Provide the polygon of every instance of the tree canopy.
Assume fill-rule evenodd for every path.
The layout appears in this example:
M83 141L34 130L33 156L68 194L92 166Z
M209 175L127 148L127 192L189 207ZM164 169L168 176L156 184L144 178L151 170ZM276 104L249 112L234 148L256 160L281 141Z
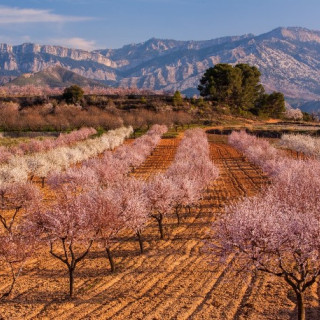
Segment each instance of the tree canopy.
M180 91L175 91L174 95L173 96L173 102L174 106L182 106L183 104L183 99L181 95Z
M65 88L64 92L63 93L63 97L66 101L68 103L76 103L80 102L84 95L84 90L80 87L76 85L72 85L72 86Z
M260 80L261 73L255 66L251 66L247 64L238 64L234 66L227 64L218 64L213 67L207 69L200 81L198 88L201 96L218 104L224 104L229 106L232 112L243 114L249 112L258 115L278 117L285 111L284 98L283 93L275 92L271 94L266 94L263 86L261 85Z

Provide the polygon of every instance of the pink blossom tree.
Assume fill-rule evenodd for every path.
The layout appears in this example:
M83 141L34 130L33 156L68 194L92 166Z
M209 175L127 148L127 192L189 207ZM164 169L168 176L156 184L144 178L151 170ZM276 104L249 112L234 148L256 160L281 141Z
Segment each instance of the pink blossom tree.
M111 272L115 272L116 268L111 249L111 247L114 242L114 238L118 233L125 225L123 220L120 216L120 208L114 198L115 196L111 188L106 190L93 190L85 195L87 197L88 209L93 219L93 227L97 233L97 241L101 246L105 248L109 262L111 270Z
M48 185L55 191L56 195L64 194L66 191L76 193L83 192L97 188L97 189L101 187L99 183L99 179L97 176L97 172L93 169L88 166L84 166L80 168L70 168L65 171L61 172L52 172L49 176L47 180Z
M223 218L216 223L214 229L219 245L212 245L213 254L226 259L230 253L238 252L242 268L246 268L250 271L257 270L282 278L294 291L297 298L298 320L305 320L305 310L304 297L306 289L315 283L320 274L320 244L319 221L320 204L318 200L320 189L318 177L291 172L283 173L283 178L270 187L265 193L259 196L246 199L239 203L233 204L228 207ZM304 173L311 172L311 168L305 168Z
M69 296L72 297L74 290L74 272L77 266L88 254L96 236L96 230L93 229L94 224L94 220L87 207L88 199L81 195L75 196L66 192L63 198L60 198L58 203L49 208L41 209L35 212L32 217L34 228L40 236L41 240L49 244L50 248L50 254L55 258L65 264L68 270L69 278Z
M180 179L173 179L174 189L173 194L175 213L177 217L178 225L180 222L180 208L184 208L188 209L189 214L191 214L191 208L199 199L201 195L198 182L187 177Z
M194 129L185 131L185 135L177 151L173 164L170 166L165 175L174 182L174 205L179 224L180 220L179 211L183 206L189 209L189 215L191 211L191 207L199 201L202 195L203 190L214 180L218 177L219 172L212 162L209 156L209 145L204 131L200 129Z
M25 214L32 210L35 204L41 201L41 196L38 189L30 183L15 183L13 184L7 184L1 188L1 196L0 217L0 221L5 231L11 234L12 230L18 215L23 209Z
M146 184L146 193L149 200L151 213L150 214L157 222L159 227L160 239L164 239L163 223L163 219L166 214L170 213L173 207L174 195L174 187L173 183L171 179L165 177L164 175L158 174L151 181Z
M5 290L0 296L0 300L9 297L13 290L14 286L20 275L27 260L33 252L35 245L34 237L29 235L21 234L21 230L15 232L7 233L2 233L0 236L0 259L4 261L8 267L10 271L9 270L11 280Z
M0 220L2 227L0 233L0 259L4 261L10 270L11 282L4 292L0 297L0 299L8 297L11 293L17 280L20 275L26 261L33 251L35 242L34 234L28 232L28 227L27 229L29 215L38 204L41 199L41 196L37 188L29 183L14 183L12 184L6 184L2 185L1 190Z
M124 225L128 228L133 230L136 234L139 242L140 249L140 253L144 253L143 243L142 232L147 222L150 209L150 205L149 200L145 192L145 182L134 178L127 178L119 182L112 190L113 198L116 204L118 211L120 215L120 219L124 221Z
M94 171L97 179L97 184L105 188L110 186L120 179L122 179L123 175L127 172L127 168L126 164L122 161L114 157L111 152L106 152L102 159L92 159L87 161L83 164L83 168L90 169Z
M284 114L284 117L288 119L297 120L301 120L303 119L303 115L302 111L298 108L287 108Z

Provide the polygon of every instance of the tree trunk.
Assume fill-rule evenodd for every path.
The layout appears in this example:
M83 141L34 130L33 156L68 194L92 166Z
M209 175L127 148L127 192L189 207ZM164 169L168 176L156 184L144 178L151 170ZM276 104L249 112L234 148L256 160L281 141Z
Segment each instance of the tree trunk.
M152 215L152 217L153 217L157 220L159 229L160 237L160 239L164 239L163 226L162 222L163 220L163 216L161 212L159 215Z
M139 229L136 233L138 238L140 249L140 253L142 254L144 252L143 243L142 235L140 230Z
M177 206L175 209L175 213L177 217L177 222L179 226L180 224L180 220L179 209Z
M41 179L42 188L44 188L44 184L45 178L43 176Z
M113 258L111 252L110 248L107 247L106 250L108 257L110 265L111 271L112 273L115 272L115 266Z
M163 216L161 213L157 219L159 228L160 238L160 239L164 239L163 226L162 222L163 220Z
M303 293L296 291L297 300L298 314L298 320L304 320L306 319L305 315L305 311L304 298Z
M3 207L4 205L4 192L1 192L1 203Z
M74 268L69 268L69 295L71 299L73 297L74 281L74 276L73 271L74 273Z

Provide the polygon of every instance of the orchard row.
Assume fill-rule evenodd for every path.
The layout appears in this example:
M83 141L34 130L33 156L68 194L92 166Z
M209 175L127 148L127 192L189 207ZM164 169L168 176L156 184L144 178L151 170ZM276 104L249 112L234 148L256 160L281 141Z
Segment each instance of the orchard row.
M9 161L9 160L16 155L20 156L32 153L49 151L56 148L65 146L69 146L83 140L89 139L88 138L93 135L98 133L94 128L81 128L81 129L73 131L67 134L60 134L57 139L47 138L40 140L36 140L34 139L29 142L24 142L17 145L10 147L0 146L0 163L4 163Z
M118 129L109 131L101 136L93 139L87 139L70 146L66 145L50 149L47 151L23 155L16 155L10 158L7 163L0 166L0 186L12 183L18 182L22 183L27 181L28 179L32 180L34 176L41 178L44 184L45 178L53 171L61 171L70 166L97 156L106 150L115 148L123 143L125 139L129 137L133 131L131 127L127 128L123 127Z
M130 144L123 145L113 152L106 152L102 157L84 162L82 166L54 173L48 179L48 184L55 190L56 200L49 204L41 200L39 191L29 183L24 185L20 204L10 188L2 197L5 210L2 216L3 231L0 252L10 266L20 265L40 247L46 246L53 257L64 263L69 273L70 296L73 296L74 272L79 262L85 258L91 249L94 242L105 249L112 271L116 270L111 250L111 245L122 230L131 230L137 237L141 253L143 252L143 232L151 217L158 222L160 237L164 239L163 222L167 215L174 211L179 219L179 210L184 207L190 208L199 201L205 188L218 176L218 171L209 158L209 146L205 133L199 129L187 131L178 148L174 161L166 172L157 175L148 181L144 181L128 176L128 173L141 164L156 146L162 135L167 129L162 126L154 126L148 133ZM12 272L12 282L5 295L10 294L19 272ZM6 214L11 207L11 219L6 220ZM16 218L21 209L24 214ZM19 185L14 183L10 187Z
M251 136L243 132L233 132L229 138L229 143L242 152L248 159L261 167L271 178L271 185L258 196L245 199L226 208L226 214L214 226L219 246L212 246L213 254L225 259L232 253L237 252L241 267L248 271L257 270L283 278L296 294L299 319L305 319L304 295L307 289L316 281L320 274L320 162L315 160L297 160L286 156L280 151L271 146L268 141Z

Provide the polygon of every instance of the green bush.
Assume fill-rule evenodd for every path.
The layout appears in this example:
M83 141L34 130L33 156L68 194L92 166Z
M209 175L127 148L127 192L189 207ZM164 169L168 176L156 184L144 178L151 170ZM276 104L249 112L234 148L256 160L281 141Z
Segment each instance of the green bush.
M84 95L84 90L80 87L76 85L72 85L72 86L65 88L63 93L63 97L66 101L67 103L71 103L75 104L80 102L82 99Z

